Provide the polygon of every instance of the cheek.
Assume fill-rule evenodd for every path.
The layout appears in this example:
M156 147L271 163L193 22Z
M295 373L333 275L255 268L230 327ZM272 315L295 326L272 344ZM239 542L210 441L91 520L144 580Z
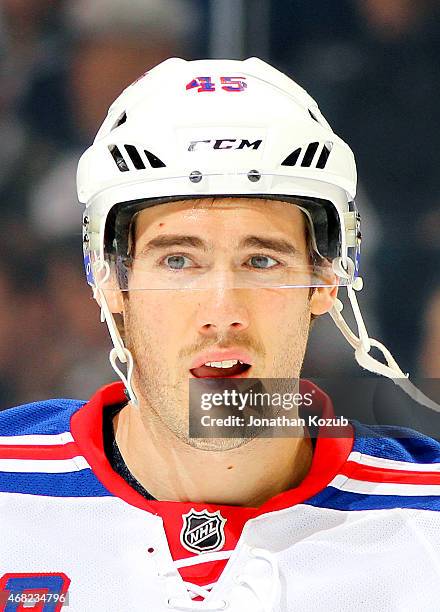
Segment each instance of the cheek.
M269 289L258 291L250 303L250 327L263 341L268 352L272 351L276 353L283 347L296 344L298 335L302 335L302 330L308 329L310 317L310 305L308 299L308 289L290 288L292 289Z
M172 345L177 346L179 339L184 337L185 330L188 330L191 310L189 306L184 304L184 300L175 295L168 295L164 292L160 291L154 291L148 296L136 296L130 300L130 321L136 332L143 330L143 335L148 337L154 344L156 350L161 353L165 346Z
M295 322L306 312L310 310L310 304L308 299L309 289L305 288L288 288L284 289L271 289L263 290L258 298L254 301L258 306L258 310L262 312L267 320L277 320L287 317ZM270 313L270 317L267 317L268 313Z

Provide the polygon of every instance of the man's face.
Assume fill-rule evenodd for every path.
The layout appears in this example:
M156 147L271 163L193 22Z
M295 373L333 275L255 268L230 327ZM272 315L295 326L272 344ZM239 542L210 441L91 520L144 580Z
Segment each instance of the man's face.
M224 359L240 359L251 366L242 376L257 378L298 378L303 360L310 326L311 314L321 314L331 307L336 291L325 287L314 290L312 297L308 288L233 288L224 280L235 271L274 266L293 257L305 264L309 263L304 216L297 207L284 202L247 198L205 199L169 203L142 210L136 217L135 254L128 294L124 300L124 317L127 348L132 352L135 364L134 385L144 417L152 410L179 438L196 447L198 441L188 439L188 379L206 374L206 370L197 367L200 361L220 361L218 355L224 355ZM187 274L204 267L210 276L209 284L198 290L129 290L144 272L146 264L161 273ZM254 239L252 246L238 246L250 236L286 243L294 247L295 255L260 246ZM171 242L167 238L175 235L196 237L201 243L200 247L186 243L170 246L157 246L158 242ZM219 440L219 449L226 447L229 440ZM141 268L136 262L138 257L143 261Z

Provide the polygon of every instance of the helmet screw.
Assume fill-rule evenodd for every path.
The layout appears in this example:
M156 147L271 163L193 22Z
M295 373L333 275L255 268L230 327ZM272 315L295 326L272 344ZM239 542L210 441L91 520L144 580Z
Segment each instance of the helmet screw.
M189 180L194 183L199 183L202 179L202 173L199 171L192 171L189 176Z
M261 175L259 171L255 170L250 170L247 175L248 179L252 182L257 182L261 179Z

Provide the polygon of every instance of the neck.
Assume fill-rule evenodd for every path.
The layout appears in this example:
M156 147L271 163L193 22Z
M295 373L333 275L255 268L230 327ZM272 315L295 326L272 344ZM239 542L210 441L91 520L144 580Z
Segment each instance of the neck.
M157 418L142 419L140 410L129 404L113 418L116 441L127 467L134 476L153 497L159 500L200 502L223 505L258 506L279 493L299 485L309 470L312 457L312 446L309 438L305 438L303 430L299 427L298 438L256 438L237 448L221 451L210 451L194 448L178 438Z

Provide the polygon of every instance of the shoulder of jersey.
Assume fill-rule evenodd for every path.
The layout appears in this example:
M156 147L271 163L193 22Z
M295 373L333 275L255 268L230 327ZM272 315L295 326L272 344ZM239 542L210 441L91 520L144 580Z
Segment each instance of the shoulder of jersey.
M79 400L65 399L52 399L39 402L35 402L5 409L0 411L0 436L3 438L7 436L46 435L52 435L61 434L69 430L70 426L70 418L85 402ZM16 440L20 440L17 436Z
M362 510L400 508L440 511L440 441L411 429L394 426L368 426L353 422L355 434L352 450L339 472L324 490L309 500L312 505L342 510Z
M85 404L80 400L54 399L17 406L0 411L0 493L22 493L61 497L104 496L111 495L96 478L77 445L70 431L70 420L73 414Z

